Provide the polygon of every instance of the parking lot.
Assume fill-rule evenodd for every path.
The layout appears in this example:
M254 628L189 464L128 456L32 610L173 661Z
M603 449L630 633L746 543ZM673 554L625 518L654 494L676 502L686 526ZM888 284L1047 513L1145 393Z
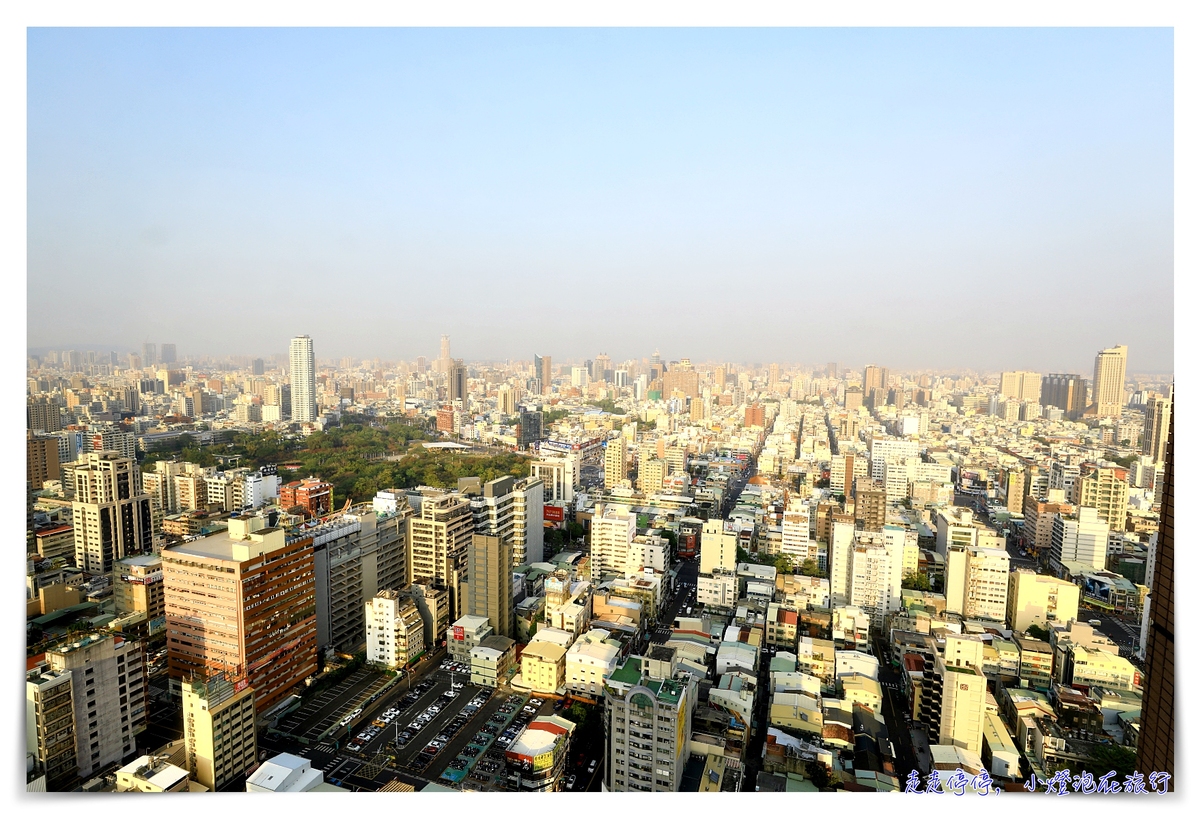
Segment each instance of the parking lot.
M351 712L388 682L389 676L363 668L358 670L332 687L317 694L300 708L280 722L279 727L281 731L308 742L316 741L321 734Z

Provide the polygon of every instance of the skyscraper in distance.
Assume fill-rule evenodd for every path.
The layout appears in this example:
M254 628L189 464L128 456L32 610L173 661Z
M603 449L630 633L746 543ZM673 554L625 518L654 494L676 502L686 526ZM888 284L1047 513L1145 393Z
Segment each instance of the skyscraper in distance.
M552 377L550 356L539 356L535 355L534 360L535 376L540 378L542 387L542 395L550 394Z
M160 363L176 363L176 345L164 343L161 347Z
M1127 346L1120 345L1102 350L1096 355L1093 384L1092 404L1096 415L1102 417L1119 417L1125 403L1124 394L1127 354Z
M148 343L143 343L143 351L142 358L144 366L150 366L158 363L158 360L156 344L146 342Z
M312 338L306 334L292 338L290 348L291 410L291 419L297 422L313 422L316 418L315 383L315 361Z

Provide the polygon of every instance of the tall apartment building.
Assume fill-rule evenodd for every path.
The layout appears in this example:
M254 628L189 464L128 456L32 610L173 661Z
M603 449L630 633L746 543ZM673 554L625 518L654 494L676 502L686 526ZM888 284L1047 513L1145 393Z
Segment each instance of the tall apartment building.
M176 345L165 343L161 345L160 360L159 362L164 364L176 362Z
M45 657L51 674L69 673L71 677L73 724L77 775L86 780L103 768L122 762L136 752L136 736L146 728L147 688L141 644L111 634L95 633L48 651Z
M749 427L765 427L765 405L758 403L754 403L746 408L744 415L744 426Z
M889 381L889 373L887 368L874 365L868 365L864 369L862 389L864 393L869 394L874 389L886 389Z
M1111 468L1094 467L1086 470L1081 469L1080 477L1075 481L1072 501L1079 507L1095 508L1100 519L1107 523L1110 530L1124 531L1128 506L1129 485L1125 478L1125 470L1118 470Z
M833 456L831 463L830 488L834 496L839 494L849 496L852 490L854 479L869 476L869 459L861 455L845 454Z
M543 416L541 412L536 410L527 411L523 409L519 412L518 427L518 449L523 450L527 449L533 444L543 439L544 435L543 428Z
M50 398L40 396L27 398L27 429L34 432L49 433L62 431L61 415L58 403Z
M516 412L516 393L513 387L506 384L498 387L497 392L497 411L503 415L510 416Z
M1137 757L1139 769L1164 771L1172 776L1168 786L1174 790L1175 701L1176 685L1174 640L1173 459L1173 419L1169 422L1165 455L1165 470L1160 522L1147 620L1146 671Z
M810 508L798 498L792 498L783 514L781 525L781 542L780 551L792 561L793 566L798 568L806 559L817 560L817 543L810 538Z
M856 522L861 524L862 529L869 531L881 531L886 520L886 513L887 505L886 494L882 481L868 478L858 478L854 483L854 512Z
M529 477L518 479L507 476L484 483L482 494L472 497L470 501L475 533L499 537L511 545L512 566L542 561L544 546L543 535L544 487L539 478Z
M672 659L660 660L631 656L606 679L604 691L607 759L604 766L606 790L616 792L678 792L689 755L692 720L696 699L696 682L690 674L671 672L674 650L669 650Z
M467 371L462 359L453 359L447 370L447 399L452 405L456 400L464 406L467 399Z
M857 606L870 616L875 626L882 626L887 615L899 609L902 583L906 568L915 569L916 548L908 545L902 529L891 527L881 532L856 531L846 523L835 523L832 541L829 548L831 604L835 606L848 605Z
M1092 568L1103 569L1106 563L1109 526L1100 518L1095 508L1079 508L1073 517L1059 514L1054 517L1051 535L1051 563L1065 569L1069 567L1065 563L1075 563Z
M115 561L131 555L151 552L153 547L153 523L150 496L142 492L139 472L133 460L108 451L88 453L82 460L68 468L73 491L72 509L75 540L76 565L88 574L105 574L111 572Z
M198 540L170 546L162 550L169 672L175 683L194 677L207 678L221 671L245 680L255 689L255 704L260 713L270 708L316 671L317 624L313 545L310 536L288 537L282 528L269 527L263 517L231 518L228 531Z
M296 532L312 539L318 650L331 647L344 652L355 652L366 642L364 606L381 589L404 587L408 583L407 564L408 531L406 521L412 510L405 501L383 507L361 504L318 525L305 527Z
M289 374L291 389L291 420L301 423L316 421L316 376L315 359L312 338L306 334L291 339L289 354Z
M551 394L552 380L552 375L551 356L540 356L534 355L534 365L535 377L540 378L542 394L547 395Z
M701 532L700 547L700 564L699 573L711 575L717 570L731 572L736 570L737 559L736 554L738 543L738 531L732 523L719 519L710 519L704 522Z
M1074 514L1075 506L1065 502L1062 490L1057 490L1044 501L1035 494L1028 494L1025 501L1024 511L1023 536L1026 543L1040 553L1050 548L1054 520L1058 514Z
M55 792L69 789L77 774L74 707L73 702L72 674L69 670L52 671L43 666L26 672L26 751L34 755L45 774L47 791Z
M143 344L142 360L144 365L148 367L159 363L156 344L147 342Z
M1119 345L1112 348L1102 350L1096 355L1091 402L1095 409L1095 414L1100 417L1120 417L1125 401L1124 387L1126 370L1127 346Z
M938 743L960 747L977 754L981 753L987 693L987 680L980 669L982 664L964 663L956 666L948 664L940 655L935 661L934 673L940 682L940 702L937 725ZM959 640L948 637L947 642Z
M512 582L513 550L510 542L498 536L483 535L475 533L468 551L468 588L466 613L473 616L486 617L496 635L512 638L514 631Z
M1012 372L1003 372L1001 376L999 394L1006 398L1014 399L1019 403L1029 401L1037 401L1041 398L1042 386L1042 374L1034 372L1014 371Z
M1078 420L1084 413L1087 403L1087 383L1081 376L1074 374L1055 373L1045 377L1042 382L1040 404L1045 407L1056 407L1062 410L1068 420Z
M590 562L591 580L597 582L603 577L611 575L626 577L643 571L643 548L633 546L636 529L636 517L628 507L613 504L597 505L590 524L591 558Z
M420 611L410 595L395 589L380 590L367 604L365 612L367 641L366 655L367 661L380 664L390 668L404 668L416 661L425 653L424 626Z
M576 487L581 485L580 459L573 455L565 455L561 457L546 457L532 462L530 476L538 479L542 482L544 503L549 503L563 507L573 502ZM605 486L608 487L608 449L605 451Z
M47 480L60 480L59 443L59 438L55 436L43 435L29 430L27 434L27 477L33 490L40 490Z
M1002 623L1006 620L1010 557L1004 549L973 547L951 547L946 555L945 580L946 612L958 613L969 619L982 619Z
M1152 457L1155 463L1161 463L1165 458L1167 439L1171 421L1173 398L1173 388L1167 397L1157 396L1151 397L1147 403L1143 434L1142 453Z
M218 791L250 770L257 762L256 715L254 691L244 680L230 679L226 673L216 673L206 680L199 677L189 678L182 683L182 703L184 726L184 744L187 771L196 781L214 791Z
M465 601L462 597L460 585L466 576L468 553L474 528L474 522L469 500L456 492L423 497L419 513L409 518L409 578L414 583L429 584L434 580L449 591L449 616L452 621L462 616Z
M657 457L641 460L639 465L638 482L638 488L642 493L647 495L660 493L663 489L663 483L668 474L668 466L665 460Z
M625 439L623 435L619 435L606 441L604 453L604 488L610 490L618 486L622 481L627 479L628 472L627 465L627 448Z
M1053 622L1065 624L1069 620L1078 618L1079 587L1072 582L1041 574L1026 568L1018 568L1010 573L1007 607L1007 625L1016 632L1023 633L1033 624L1048 630L1048 624Z
M1005 507L1011 514L1022 514L1024 509L1026 476L1025 470L1020 467L1011 467L1004 470L1003 475L1003 483L1005 490Z

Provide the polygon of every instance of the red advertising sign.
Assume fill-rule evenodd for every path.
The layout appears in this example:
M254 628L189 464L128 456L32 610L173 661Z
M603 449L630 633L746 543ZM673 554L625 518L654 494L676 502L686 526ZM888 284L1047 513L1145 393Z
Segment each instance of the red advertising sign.
M235 693L243 690L247 687L248 683L248 679L242 679L237 681L235 685Z
M459 641L464 641L465 638L464 629L462 626L453 626L453 636L454 640Z
M562 522L564 519L564 510L562 507L551 505L544 505L544 520L556 522Z

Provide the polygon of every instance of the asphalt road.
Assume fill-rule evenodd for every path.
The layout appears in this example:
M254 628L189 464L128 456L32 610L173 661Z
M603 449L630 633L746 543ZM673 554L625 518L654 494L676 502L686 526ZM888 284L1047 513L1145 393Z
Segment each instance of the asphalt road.
M879 681L883 689L883 716L895 754L896 775L902 783L917 765L916 755L909 732L907 714L907 705L902 688L901 674L893 668L890 661L891 654L882 636L875 636L875 654L880 659L879 672Z
M663 644L671 635L674 621L688 605L695 606L696 581L698 576L699 558L696 557L682 561L677 579L676 592L660 615L658 624L655 630L650 636L650 643Z

